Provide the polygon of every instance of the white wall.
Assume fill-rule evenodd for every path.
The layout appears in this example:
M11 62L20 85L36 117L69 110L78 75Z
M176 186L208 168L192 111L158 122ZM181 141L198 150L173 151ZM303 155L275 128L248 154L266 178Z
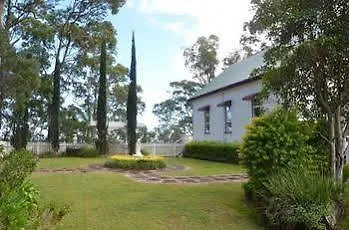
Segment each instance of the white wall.
M262 84L260 80L247 83L237 87L223 90L213 94L196 99L193 102L193 126L194 140L201 141L208 140L229 142L240 141L245 131L245 126L250 123L252 116L252 106L250 100L243 100L244 97L252 94L259 93L262 88ZM225 101L228 101L231 100L232 124L232 133L225 133L224 120L224 107L218 107L217 105ZM204 134L204 112L198 110L205 106L210 106L210 134ZM269 110L276 103L271 99L264 103L264 107Z

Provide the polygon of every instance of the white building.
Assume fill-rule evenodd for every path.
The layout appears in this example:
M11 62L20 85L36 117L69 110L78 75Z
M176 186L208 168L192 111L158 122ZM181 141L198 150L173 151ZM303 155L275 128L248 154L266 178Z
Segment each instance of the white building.
M259 53L231 66L205 86L190 100L193 105L193 128L194 140L199 141L203 141L207 140L228 142L239 141L245 132L245 126L250 123L252 117L257 116L264 110L269 110L276 104L275 100L269 99L266 101L261 102L257 96L262 91L262 83L259 77L250 78L250 75L255 69L263 65L264 59L264 52Z

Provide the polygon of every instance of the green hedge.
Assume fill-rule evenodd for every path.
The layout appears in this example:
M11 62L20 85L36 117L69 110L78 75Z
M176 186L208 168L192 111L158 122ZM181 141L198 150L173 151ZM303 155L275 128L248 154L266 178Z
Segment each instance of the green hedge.
M239 144L235 143L210 142L192 142L187 144L186 144L184 149L183 156L188 158L192 158L212 161L228 163L237 164L239 163Z
M164 168L166 167L166 163L162 157L149 157L147 156L143 157L123 156L113 156L109 158L105 164L105 166L110 168L125 169L146 170L151 170L155 169Z
M65 152L61 155L64 157L80 157L85 158L83 157L89 158L96 157L100 156L100 155L95 148L89 147L84 147L80 148L67 148Z

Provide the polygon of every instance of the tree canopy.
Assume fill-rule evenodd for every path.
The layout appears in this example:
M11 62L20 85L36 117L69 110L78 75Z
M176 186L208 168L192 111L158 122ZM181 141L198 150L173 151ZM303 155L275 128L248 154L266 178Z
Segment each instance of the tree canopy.
M349 2L344 0L337 1L319 0L315 1L301 0L271 0L267 1L251 0L256 13L252 20L247 25L250 33L254 36L255 40L260 40L261 36L265 36L271 45L266 54L266 64L263 68L265 85L267 90L279 96L283 104L296 106L301 110L304 117L311 119L325 118L328 122L329 142L331 146L332 164L332 176L341 181L344 158L344 139L349 120L345 119L345 112L349 102L349 45L348 41L349 33Z

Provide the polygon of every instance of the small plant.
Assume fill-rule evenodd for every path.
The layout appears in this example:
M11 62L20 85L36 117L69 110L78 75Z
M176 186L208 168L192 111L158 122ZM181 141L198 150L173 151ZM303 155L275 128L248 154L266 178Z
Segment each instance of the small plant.
M142 157L124 156L113 156L109 158L105 164L106 167L112 168L125 169L146 170L151 170L155 169L164 168L166 167L166 163L162 157L152 157L146 156Z
M264 184L265 190L263 194L266 205L266 215L270 223L280 226L291 225L301 227L301 229L326 229L325 218L331 216L336 213L336 205L341 199L341 195L343 190L341 186L334 183L333 180L325 175L318 174L309 171L303 168L290 169L292 168L282 170L276 175L268 179Z
M192 142L185 145L184 151L183 153L183 157L205 160L220 162L235 164L239 164L239 144L235 143L208 142Z

